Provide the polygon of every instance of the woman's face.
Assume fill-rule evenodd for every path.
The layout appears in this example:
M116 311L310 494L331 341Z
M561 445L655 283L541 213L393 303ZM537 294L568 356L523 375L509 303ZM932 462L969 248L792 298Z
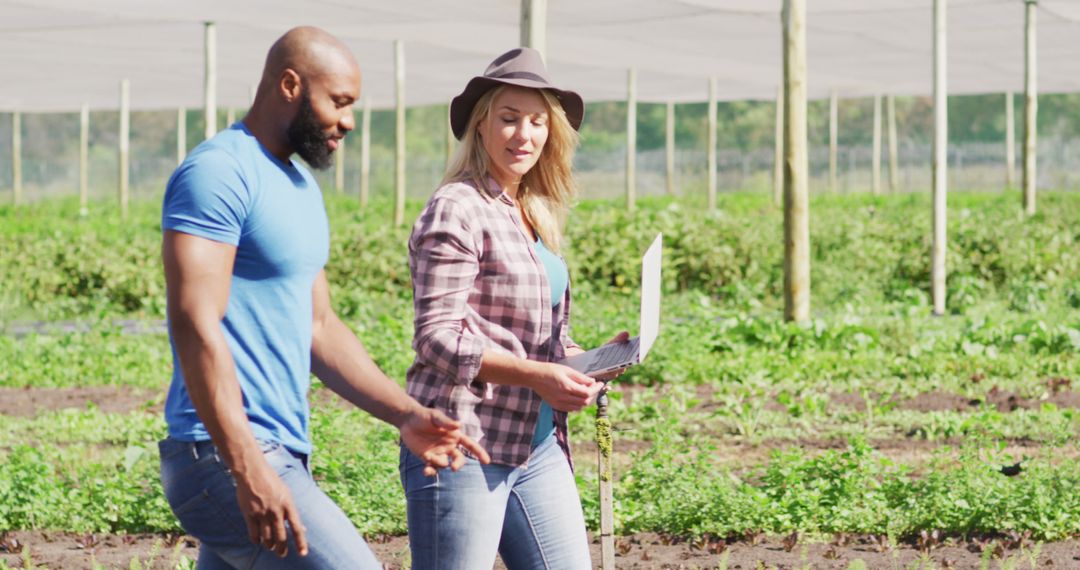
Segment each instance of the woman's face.
M490 159L491 176L504 187L516 186L524 175L537 163L548 137L549 121L548 111L542 96L537 90L513 86L505 89L494 98L490 113L478 126L482 144Z

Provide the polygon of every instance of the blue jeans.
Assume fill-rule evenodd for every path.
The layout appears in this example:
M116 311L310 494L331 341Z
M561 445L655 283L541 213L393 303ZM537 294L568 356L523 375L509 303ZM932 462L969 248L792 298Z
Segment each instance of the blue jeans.
M307 457L290 451L277 442L259 441L265 458L290 489L294 503L307 530L308 556L298 556L290 528L288 556L280 558L271 551L250 541L247 528L237 502L235 481L211 442L184 442L169 438L159 442L161 461L161 478L166 498L185 531L202 542L197 565L198 569L344 568L382 569L373 553L347 517L316 485L307 467Z
M422 461L402 446L400 472L406 495L410 544L414 570L472 570L493 567L497 552L510 570L540 569L587 570L592 567L583 514L574 478L566 459L553 434L534 449L526 467L497 464L484 465L470 458L458 473L443 469L434 477L424 477Z

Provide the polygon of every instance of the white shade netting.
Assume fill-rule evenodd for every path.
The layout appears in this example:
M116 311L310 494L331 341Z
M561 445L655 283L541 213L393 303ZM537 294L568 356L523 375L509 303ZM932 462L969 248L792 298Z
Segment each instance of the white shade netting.
M378 109L394 105L393 41L403 40L406 54L406 101L409 106L446 103L497 54L519 44L520 0L433 1L249 0L167 2L156 0L0 0L0 66L7 78L0 87L0 110L71 111L85 103L94 108L117 108L120 79L130 79L133 109L201 108L204 76L203 21L214 21L217 29L218 105L242 107L248 103L269 45L289 27L306 23L323 27L344 40L356 54L364 73L364 93ZM707 96L706 78L716 76L720 100L774 99L780 76L780 0L549 0L546 57L556 82L579 91L589 101L625 99L627 68L638 70L638 98L642 101L701 101ZM904 96L931 92L931 0L807 0L808 85L811 98L826 97L833 89L846 98L885 92ZM948 90L952 95L1023 90L1024 3L1020 0L951 0L948 5ZM1080 0L1040 0L1037 7L1039 86L1041 92L1080 92Z

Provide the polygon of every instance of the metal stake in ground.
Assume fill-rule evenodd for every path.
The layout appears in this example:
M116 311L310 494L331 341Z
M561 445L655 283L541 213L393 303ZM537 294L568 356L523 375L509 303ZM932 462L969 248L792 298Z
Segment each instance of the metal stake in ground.
M614 542L613 531L614 527L613 498L612 450L613 446L612 426L607 414L608 398L606 392L601 392L597 399L596 436L598 451L598 461L600 504L600 525L601 559L603 570L611 570L615 569L614 558Z

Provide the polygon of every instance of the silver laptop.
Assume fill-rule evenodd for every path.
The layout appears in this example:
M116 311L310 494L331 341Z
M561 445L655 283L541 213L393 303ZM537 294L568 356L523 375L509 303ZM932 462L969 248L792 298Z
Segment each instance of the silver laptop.
M561 363L587 375L597 376L642 362L657 338L659 329L661 290L662 234L658 234L644 255L642 261L640 322L639 335L622 344L610 344L564 359Z

